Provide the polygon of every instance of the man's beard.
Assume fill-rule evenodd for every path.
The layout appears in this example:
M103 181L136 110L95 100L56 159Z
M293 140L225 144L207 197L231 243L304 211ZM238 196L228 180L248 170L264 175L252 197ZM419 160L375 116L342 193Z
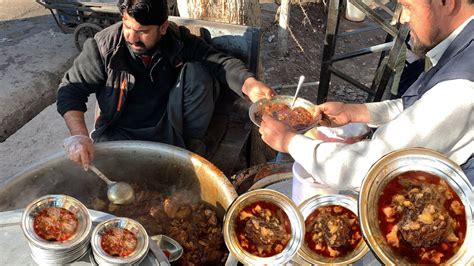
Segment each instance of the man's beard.
M142 49L138 50L136 50L133 48L131 43L127 42L127 44L132 52L136 55L139 56L146 54L148 51L144 43L140 42L134 43L134 45L138 46Z
M439 37L439 30L437 30L430 33L430 44L422 44L416 36L417 35L411 34L411 48L412 52L419 56L423 56L438 44L441 41L436 41Z

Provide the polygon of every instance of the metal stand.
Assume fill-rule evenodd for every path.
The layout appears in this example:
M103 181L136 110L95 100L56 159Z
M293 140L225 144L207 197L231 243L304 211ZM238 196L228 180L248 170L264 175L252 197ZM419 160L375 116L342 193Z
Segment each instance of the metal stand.
M329 4L324 46L320 77L320 82L318 91L317 102L319 104L327 101L328 92L331 76L333 74L353 85L357 88L368 93L367 102L374 101L380 101L389 82L395 72L395 66L401 52L405 47L405 40L409 31L407 26L400 26L398 21L401 11L401 6L397 4L394 11L383 5L378 0L374 0L375 3L391 16L391 21L384 20L379 14L364 3L363 0L347 0L362 11L366 16L377 24L377 27L368 27L349 32L345 32L338 34L340 18L344 9L345 0L330 0ZM332 63L352 58L377 52L381 52L381 55L376 73L370 88L334 67ZM335 52L336 42L338 37L344 37L375 29L380 28L387 32L386 42L381 44L345 53L335 56Z

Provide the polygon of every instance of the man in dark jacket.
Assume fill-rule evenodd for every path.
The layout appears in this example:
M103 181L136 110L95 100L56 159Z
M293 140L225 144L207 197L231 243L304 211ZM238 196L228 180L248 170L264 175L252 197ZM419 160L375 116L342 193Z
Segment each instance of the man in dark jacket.
M86 41L82 52L75 61L73 66L67 71L59 87L57 102L58 112L63 116L71 134L64 143L68 157L87 169L94 155L94 149L84 120L87 98L92 93L96 94L100 112L91 136L94 142L117 140L144 140L160 142L186 147L204 137L214 110L214 105L219 93L219 84L225 84L239 95L246 94L252 102L264 97L269 98L274 95L273 90L255 79L254 75L248 71L242 61L219 52L191 33L184 27L180 27L168 21L167 6L166 0L153 1L149 0L120 0L118 5L122 16L122 21L111 26L96 34L94 38Z

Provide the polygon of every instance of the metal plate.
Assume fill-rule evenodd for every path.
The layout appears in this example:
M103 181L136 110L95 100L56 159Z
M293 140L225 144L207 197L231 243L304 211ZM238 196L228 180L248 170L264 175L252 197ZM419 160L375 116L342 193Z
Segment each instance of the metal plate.
M260 123L256 120L256 113L260 110L267 105L275 103L283 103L289 106L293 100L293 96L285 95L278 95L273 97L270 100L265 98L259 100L251 105L249 109L249 116L251 120L256 126L260 127ZM298 97L295 103L294 107L303 107L312 114L314 118L315 108L315 104L305 99ZM311 129L317 125L318 125L318 121L316 118L313 123L309 125L305 128L297 131L297 133L304 133Z

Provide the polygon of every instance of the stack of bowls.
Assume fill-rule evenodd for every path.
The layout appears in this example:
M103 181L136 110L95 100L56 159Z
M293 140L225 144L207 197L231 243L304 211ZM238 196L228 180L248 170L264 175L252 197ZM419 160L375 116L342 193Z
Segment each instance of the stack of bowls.
M282 265L289 261L295 256L303 241L304 223L303 218L294 202L283 194L274 190L268 189L258 189L246 193L237 198L228 209L224 219L224 239L227 247L233 256L246 265ZM267 202L277 206L287 215L290 222L291 237L285 248L281 252L269 257L260 257L247 252L240 244L236 232L236 222L241 211L246 207L251 205L257 202Z
M87 208L81 202L74 198L66 195L48 195L35 200L27 206L22 216L22 221L21 225L23 232L27 239L31 250L31 255L35 262L39 264L69 264L79 259L88 252L92 225L91 219ZM76 232L68 239L64 241L49 241L42 238L34 231L34 221L39 212L46 208L56 207L65 209L73 213L77 219L78 223Z
M301 249L297 252L304 260L312 264L323 265L348 265L357 261L367 254L369 248L362 238L354 250L343 256L332 258L320 255L311 250L306 243L303 243ZM338 205L352 211L356 216L358 212L357 207L357 200L348 196L336 194L329 194L327 195L315 196L308 199L301 204L299 208L305 220L317 209L324 206Z
M127 218L120 217L114 218L102 222L96 226L92 233L91 241L93 258L98 265L138 265L146 256L149 249L149 238L146 231L142 225L134 220ZM137 244L135 250L130 254L124 257L110 255L102 248L101 241L102 236L108 229L115 228L126 229L132 233L133 233L137 240Z

